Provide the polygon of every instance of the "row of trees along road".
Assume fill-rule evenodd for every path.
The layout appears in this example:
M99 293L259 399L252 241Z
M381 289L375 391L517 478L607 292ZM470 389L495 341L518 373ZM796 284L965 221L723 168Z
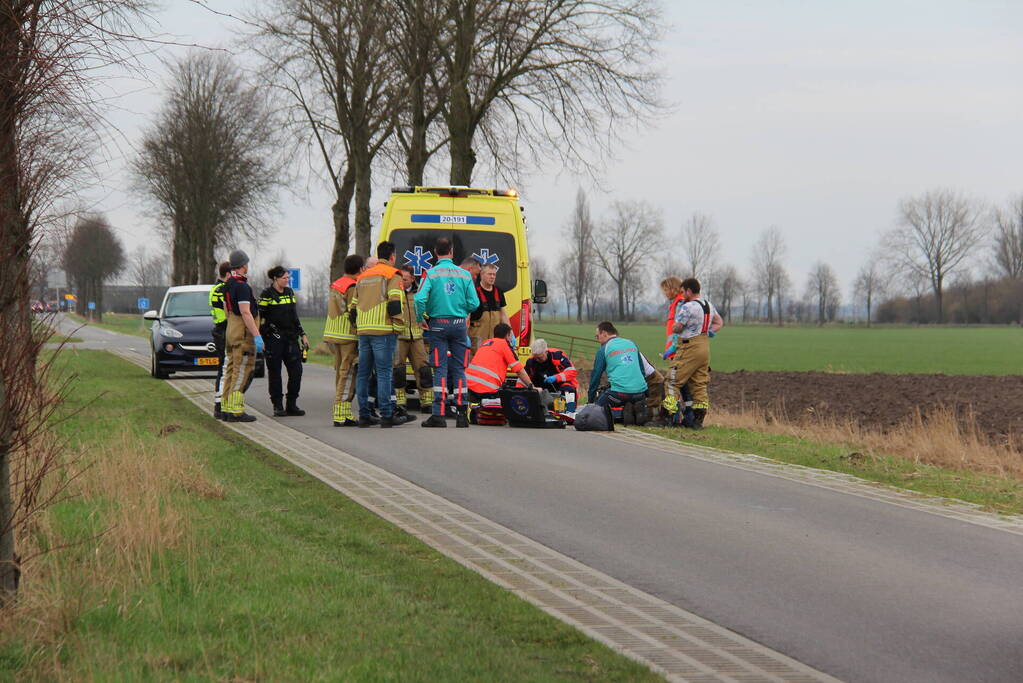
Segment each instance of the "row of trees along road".
M42 338L34 329L29 306L31 258L44 230L62 219L63 205L87 179L91 155L99 139L95 78L107 64L125 64L125 40L146 3L129 0L5 0L0 3L0 283L0 426L0 609L13 603L23 567L15 544L40 509L62 493L60 480L43 489L42 481L58 464L59 445L53 438L41 438L63 391L47 379L46 364L36 365Z
M584 193L580 190L564 231L567 238L553 278L568 311L574 304L577 321L611 314L622 320L635 319L637 304L659 310L662 304L657 282L668 275L697 277L727 320L739 309L743 321L758 320L780 324L785 320L824 323L837 319L843 301L840 284L833 268L822 260L812 264L801 295L793 292L794 285L785 264L787 247L781 228L772 225L759 233L751 249L747 274L743 275L735 264L722 261L722 242L713 217L696 211L672 234L666 231L659 212L643 201L615 201L600 222L594 220ZM1023 195L996 209L951 189L936 189L899 201L894 228L882 233L851 284L851 301L857 311L864 311L868 324L875 319L891 322L944 322L950 309L953 322L1023 322ZM944 300L950 277L955 300L951 306Z
M610 150L623 123L641 121L661 107L658 98L660 75L650 67L660 26L659 4L652 0L285 0L273 0L250 21L259 28L249 40L262 61L262 75L279 95L286 117L283 127L309 154L310 167L328 178L336 197L332 209L335 235L330 274L337 277L352 240L351 205L354 199L354 250L365 255L370 252L370 205L373 174L380 162L403 175L409 185L422 185L428 169L442 166L435 157L446 149L450 184L470 185L481 155L490 161L496 175L515 173L523 163L552 158L569 168L594 170L592 164Z

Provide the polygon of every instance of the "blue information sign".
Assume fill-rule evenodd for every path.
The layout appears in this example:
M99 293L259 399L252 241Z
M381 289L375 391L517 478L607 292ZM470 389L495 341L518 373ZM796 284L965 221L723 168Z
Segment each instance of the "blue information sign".
M87 306L88 310L95 310L96 308L96 303L93 301L88 301Z
M149 298L140 297L137 301L137 310L147 310L149 307Z
M301 268L289 268L290 278L290 287L295 291L299 291L301 288Z

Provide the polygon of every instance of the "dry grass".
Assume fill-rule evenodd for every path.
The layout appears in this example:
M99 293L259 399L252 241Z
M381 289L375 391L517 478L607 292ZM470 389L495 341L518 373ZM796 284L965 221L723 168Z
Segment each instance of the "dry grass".
M134 607L131 596L136 588L162 578L162 555L170 550L193 559L199 551L189 530L189 507L183 494L207 498L224 498L224 487L210 478L202 465L171 441L144 442L126 430L100 449L65 453L68 465L61 475L70 478L64 497L66 501L40 514L30 532L18 539L22 556L27 558L25 575L31 579L22 583L17 606L0 617L0 643L12 640L35 644L37 653L47 652L50 661L30 661L26 669L46 678L60 675L57 657L77 618L92 607L113 604L120 615Z
M781 435L819 442L845 445L852 450L860 450L879 455L903 458L917 463L955 470L977 472L1023 480L1023 454L1015 443L995 443L978 429L972 412L964 415L949 408L939 408L926 414L917 411L913 417L885 431L865 428L852 420L830 420L811 415L795 421L785 415L757 409L736 412L717 409L712 414L713 425Z

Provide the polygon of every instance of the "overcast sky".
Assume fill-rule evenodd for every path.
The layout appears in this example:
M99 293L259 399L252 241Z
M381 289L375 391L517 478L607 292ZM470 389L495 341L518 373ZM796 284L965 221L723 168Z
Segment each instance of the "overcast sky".
M643 199L661 209L669 235L676 236L685 218L695 211L712 214L723 238L724 260L748 272L752 246L762 229L777 224L787 242L786 266L799 293L811 264L821 259L837 269L847 299L850 283L882 230L893 226L898 199L936 187L952 187L997 205L1023 192L1023 3L1018 0L858 0L854 2L803 2L775 0L666 0L662 57L666 78L664 99L673 105L672 113L648 128L633 131L603 175L603 189L554 166L518 179L534 244L554 262L578 186L587 192L597 219L614 199ZM105 190L94 195L95 208L106 213L130 249L154 242L154 224L139 199L121 190L129 183L123 160L131 156L141 129L161 106L163 71L155 58L147 82L124 80L113 85L123 96L111 118L123 135L105 178ZM314 182L307 196L282 198L281 213L273 237L248 249L286 254L292 266L309 267L325 263L332 245L331 194ZM187 0L166 0L155 27L184 43L226 46L245 28L230 19L217 17ZM218 10L241 15L255 0L209 0ZM480 168L473 184L484 187L502 185ZM387 193L378 190L373 200L376 222ZM159 51L164 58L184 49L170 47Z

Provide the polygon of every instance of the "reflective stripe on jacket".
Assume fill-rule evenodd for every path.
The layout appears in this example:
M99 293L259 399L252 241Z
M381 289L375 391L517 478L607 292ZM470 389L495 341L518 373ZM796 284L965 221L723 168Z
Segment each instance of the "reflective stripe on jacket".
M210 291L208 300L211 314L213 318L214 325L226 324L227 316L224 305L224 282L218 282L213 285Z
M351 307L356 313L357 335L383 335L400 333L404 326L404 294L402 278L399 271L388 263L380 263L364 271L356 279Z
M399 339L413 341L423 338L423 331L415 320L413 315L406 315L406 321L404 326L399 334ZM414 311L414 295L410 292L405 292L404 298L405 300L405 312L408 314Z
M331 285L328 297L328 309L323 338L327 342L338 343L344 341L353 341L357 339L355 326L351 322L348 313L354 293L352 287L356 282L355 278L345 275L338 279Z
M465 371L468 387L471 391L482 394L496 392L504 382L509 368L514 372L522 371L522 366L506 339L495 337L484 341L479 347L469 366Z

